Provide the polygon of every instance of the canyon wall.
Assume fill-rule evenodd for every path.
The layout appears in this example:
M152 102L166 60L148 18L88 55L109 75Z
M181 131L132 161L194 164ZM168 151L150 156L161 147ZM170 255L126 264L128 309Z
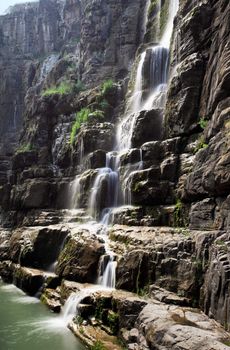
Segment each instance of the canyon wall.
M167 21L167 0L162 1L161 9L157 1L116 1L41 0L36 4L15 6L9 14L0 17L0 70L1 74L0 119L1 150L0 159L0 199L2 227L0 238L0 274L8 281L16 278L18 285L33 294L27 268L44 270L57 259L55 285L49 288L54 290L62 279L83 283L94 283L100 266L100 260L105 254L105 246L95 230L81 224L89 223L92 215L98 220L104 209L111 207L111 188L106 176L100 184L100 192L95 207L89 205L100 170L106 167L109 151L116 157L119 147L115 148L117 125L125 118L135 84L136 73L141 60L140 54L146 50L142 72L143 99L148 96L153 64L157 58L152 54ZM112 209L108 232L110 248L116 257L116 288L140 294L147 294L155 300L184 307L199 308L229 330L230 315L229 282L230 260L229 232L230 218L230 149L230 77L229 70L230 48L230 4L228 0L180 1L170 48L170 77L164 108L144 109L135 114L131 138L131 147L120 155L118 171L123 199L118 198L118 205ZM174 349L173 345L153 337L154 329L144 334L143 322L150 311L140 312L145 305L138 301L136 318L125 329L138 328L137 349L148 349L155 345ZM122 322L126 305L119 297L109 295L108 299L115 298ZM76 127L77 132L73 133L73 126L81 113L87 113L87 120ZM123 335L123 340L131 345L132 335ZM57 89L64 83L68 88L64 93ZM35 288L40 287L45 278L43 274ZM196 349L198 345L190 344L190 349ZM95 306L95 300L86 303ZM157 320L151 320L154 324L158 327ZM185 325L192 327L191 320ZM148 344L144 347L143 336ZM43 257L39 251L46 251Z

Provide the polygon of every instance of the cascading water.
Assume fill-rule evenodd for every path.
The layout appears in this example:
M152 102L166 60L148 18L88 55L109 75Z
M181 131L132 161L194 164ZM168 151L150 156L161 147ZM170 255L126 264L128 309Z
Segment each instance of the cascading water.
M169 16L165 31L159 45L148 47L140 56L136 74L134 90L132 95L128 102L126 115L121 123L117 126L117 133L116 144L113 152L107 153L105 167L99 169L92 188L89 203L89 211L93 219L99 220L102 227L99 231L101 236L105 242L105 254L101 259L99 270L98 285L96 288L101 290L104 287L115 288L116 280L116 266L117 264L115 254L109 250L108 246L107 227L111 219L112 209L117 207L119 204L132 203L131 192L131 180L136 171L143 169L143 164L142 153L140 150L140 160L128 167L123 173L122 177L125 178L123 185L124 189L123 202L120 198L121 190L120 170L121 156L129 150L132 146L131 142L132 138L134 125L139 112L145 109L160 108L164 107L164 95L167 88L169 65L169 49L173 26L173 22L178 6L178 0L170 0ZM65 306L63 318L72 318L76 313L76 307L88 291L86 288L85 292L70 297ZM144 74L146 62L148 62L149 68L149 79L147 87ZM81 191L77 180L76 185L75 197L77 191Z
M39 83L40 83L46 78L49 73L53 68L57 62L59 58L59 55L57 54L52 54L46 58L43 63L41 67L40 75L39 79Z
M91 194L89 202L89 211L91 216L96 219L101 219L104 223L106 222L104 216L108 214L110 208L116 207L118 205L119 193L119 175L117 169L118 165L117 163L117 159L116 155L112 152L108 152L106 155L106 167L98 170L98 174L95 179L93 187L91 191ZM106 209L103 213L103 211L106 207Z
M111 288L115 288L116 280L116 269L117 263L113 254L109 254L111 255L106 255L102 257L102 260L100 266L101 274L98 279L98 284L99 284L105 287Z

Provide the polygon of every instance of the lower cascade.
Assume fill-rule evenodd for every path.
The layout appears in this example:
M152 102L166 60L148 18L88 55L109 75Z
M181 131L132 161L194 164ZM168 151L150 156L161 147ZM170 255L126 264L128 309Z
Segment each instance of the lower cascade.
M7 8L5 3L0 6L0 293L0 350L52 349L61 350L152 350L226 350L230 349L230 195L230 112L229 73L230 51L230 2L225 0L136 0L128 1L31 0Z

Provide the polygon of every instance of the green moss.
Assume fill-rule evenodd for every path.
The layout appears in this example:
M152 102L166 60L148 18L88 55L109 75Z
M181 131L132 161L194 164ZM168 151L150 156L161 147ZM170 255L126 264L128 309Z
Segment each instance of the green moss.
M225 345L230 347L230 339L227 339L225 340L220 341Z
M161 9L160 18L160 35L162 36L164 32L166 24L167 24L167 22L169 15L169 0L165 0L163 5Z
M103 313L105 308L106 308L107 300L105 298L101 298L98 302L96 307L95 314L95 318L99 320L102 320Z
M199 150L204 149L208 147L208 144L206 143L205 142L204 136L203 135L199 138L198 143L194 150L194 153L197 153Z
M152 16L152 15L155 11L159 0L151 0L151 2L148 9L148 17Z
M119 317L118 313L111 311L109 311L108 316L108 324L113 334L116 335L118 333L119 327Z
M73 90L73 86L69 83L71 82L64 81L57 86L53 86L49 88L42 92L42 96L51 96L55 94L64 95L71 93Z
M33 149L33 147L31 143L26 143L28 144L24 144L20 145L16 151L16 154L27 152L32 151Z
M182 203L180 199L177 199L174 212L173 214L174 218L174 226L178 227L183 226L182 221Z

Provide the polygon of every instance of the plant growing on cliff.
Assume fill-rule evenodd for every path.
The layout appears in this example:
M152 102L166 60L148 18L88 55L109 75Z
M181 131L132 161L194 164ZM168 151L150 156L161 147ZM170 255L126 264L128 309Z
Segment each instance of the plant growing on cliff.
M200 127L204 130L206 127L208 123L208 120L204 118L200 118L199 123Z
M33 149L33 147L31 143L26 143L28 144L24 144L20 145L16 151L16 154L27 152L32 151Z
M70 138L70 144L73 145L78 131L80 128L82 124L94 119L100 119L104 118L104 112L100 110L96 110L92 112L91 111L89 108L84 108L77 112L76 114L76 118L74 123L72 127Z
M194 150L194 153L197 153L199 150L204 149L208 147L208 145L205 141L205 139L203 135L198 139L198 142Z
M91 348L91 350L106 350L106 348L102 342L100 341L96 341L96 342Z
M50 96L55 94L64 95L71 93L73 89L73 86L69 83L71 82L64 81L60 83L61 84L57 86L53 86L49 88L42 92L42 96Z
M105 95L111 91L113 87L114 83L112 79L109 79L107 80L103 83L101 87L101 91L102 95Z
M73 87L73 91L78 94L79 93L85 90L85 87L82 81L81 80L77 80L77 81Z
M182 209L182 203L180 199L177 199L174 211L174 226L177 227L183 226Z
M108 323L111 330L114 335L118 333L119 327L119 317L118 313L116 313L112 311L111 310L108 314Z
M76 118L74 123L72 127L70 139L71 146L74 143L77 132L80 128L83 123L87 122L89 117L90 111L91 110L87 108L83 108L78 112L76 114Z

